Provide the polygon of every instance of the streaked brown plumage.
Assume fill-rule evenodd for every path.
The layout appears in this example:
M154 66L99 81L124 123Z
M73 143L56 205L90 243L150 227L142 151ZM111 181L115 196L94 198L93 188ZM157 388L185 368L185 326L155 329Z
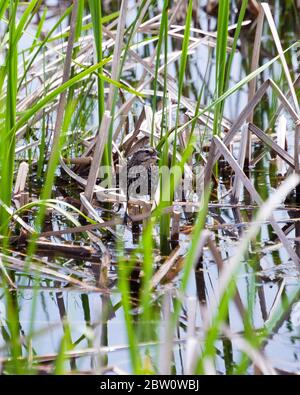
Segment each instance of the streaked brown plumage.
M135 174L134 176L130 176L130 170L137 166L143 166L147 171L148 182L148 186L151 185L151 166L155 165L159 159L157 151L153 148L143 148L134 153L129 160L127 166L127 200L125 212L125 216L128 217L127 211L128 205L129 195L129 191L131 184L140 178L140 174ZM149 188L148 191L149 194Z

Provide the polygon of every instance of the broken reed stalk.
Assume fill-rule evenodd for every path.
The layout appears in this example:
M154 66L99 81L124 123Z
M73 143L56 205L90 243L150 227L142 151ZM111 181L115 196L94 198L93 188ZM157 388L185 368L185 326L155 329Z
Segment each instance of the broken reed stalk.
M15 184L14 191L14 195L24 192L26 183L27 176L29 171L29 166L27 162L22 162L19 167Z
M67 49L64 64L62 80L62 84L66 83L69 79L71 74L71 68L72 58L75 36L75 31L78 9L78 0L73 0L73 8L71 16L70 27L70 32L68 40ZM62 124L66 106L67 96L67 92L65 89L60 95L59 100L56 118L53 137L53 141L52 145L51 154L49 162L51 162L51 158L56 157L56 151L59 145L59 142Z
M27 162L22 162L19 167L15 184L14 191L14 201L17 208L18 209L23 206L29 202L29 193L25 191L26 182L29 170L29 166Z
M108 133L111 122L111 116L109 111L105 111L102 120L96 139L96 143L93 157L86 186L84 194L90 203L92 200L94 189L98 175L102 157L104 150L106 143L107 145Z
M277 139L276 139L278 146L279 146L284 150L285 150L287 134L287 121L286 117L283 114L279 116L278 123L276 130L276 135ZM285 173L285 168L283 160L277 155L276 160L277 167L279 174L284 175Z
M242 127L241 138L241 142L240 146L238 163L242 170L244 168L244 164L246 156L246 151L247 145L250 140L249 139L250 134L249 129L249 125L247 124ZM237 203L239 200L241 193L241 181L239 177L235 177L233 185L232 194L232 203Z
M264 13L262 8L260 5L259 10L260 8L259 13L256 20L257 24L255 33L255 37L253 46L253 50L250 71L252 72L258 68L259 62L259 57L261 45L262 33L264 18ZM248 102L250 102L253 98L255 94L256 87L257 77L254 77L249 83L248 98ZM247 120L249 123L253 123L253 109L249 114Z
M250 72L252 72L258 68L259 64L259 59L261 44L263 26L264 18L264 14L263 10L261 6L259 6L259 13L257 17L257 24L255 34L251 64ZM257 77L254 77L249 83L248 98L248 102L250 102L254 96L256 88ZM246 158L249 164L252 156L251 149L252 145L251 140L251 135L249 131L247 140L249 141L247 143ZM254 110L252 110L249 114L247 121L253 123Z
M121 4L120 14L118 24L115 40L114 51L112 60L112 64L111 79L115 80L119 80L120 61L123 44L125 26L128 4L128 0L123 0ZM109 90L107 106L107 110L111 112L112 110L115 92L116 92L116 87L111 84Z

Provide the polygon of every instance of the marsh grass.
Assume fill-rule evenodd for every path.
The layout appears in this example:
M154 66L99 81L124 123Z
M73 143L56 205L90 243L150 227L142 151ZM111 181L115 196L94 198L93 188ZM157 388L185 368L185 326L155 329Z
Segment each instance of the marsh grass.
M285 211L284 200L289 199L299 182L299 116L297 73L292 63L299 43L293 40L283 44L274 22L270 6L264 2L257 16L252 13L247 0L242 0L235 15L236 2L223 1L218 3L215 31L199 27L199 13L211 18L191 0L176 3L166 0L157 4L147 0L138 1L133 9L130 2L123 0L118 11L109 13L104 2L76 0L52 18L46 5L39 1L22 2L5 0L0 6L0 48L5 48L4 64L0 67L0 243L0 265L5 315L0 314L2 373L32 374L43 371L42 358L49 362L49 371L58 374L80 371L76 360L91 355L91 372L121 371L119 366L109 367L110 353L126 351L131 360L126 369L135 374L179 373L215 374L222 370L228 374L246 374L252 371L276 375L276 364L268 359L266 344L283 323L299 299L299 286L280 286L270 309L266 307L261 282L257 280L264 261L264 226L269 223L268 240L280 246L272 255L274 268L283 266L283 259L299 271L298 239L290 240L287 226L281 227L273 213L277 207ZM125 214L118 198L125 193L111 182L132 153L145 146L153 146L159 154L159 168L176 166L191 175L198 164L204 171L201 190L190 200L189 192L175 202L175 193L182 180L178 173L171 174L168 180L159 179L155 202L143 198L132 202L134 213L129 224L122 223ZM61 331L55 352L39 356L38 341L39 299L46 287L50 289L57 304ZM252 67L238 79L235 61L246 54L252 27L257 21L256 42L263 32L271 32L268 57L261 50L263 43L252 51ZM272 158L255 154L258 142L264 153L270 152L288 165L289 170L280 183L276 168L265 174L263 187L245 159L245 146L249 144L256 169L270 167ZM85 327L79 335L73 332L72 319L65 301L68 287L79 292ZM291 119L293 130L293 141L276 141L270 132L283 108ZM110 323L117 314L122 314L121 332L125 332L125 344L110 347ZM106 201L99 201L99 165L109 165ZM14 185L21 161L26 161L30 169L19 196L14 193ZM23 298L26 286L30 289L29 325L23 329ZM256 218L251 218L239 208L248 198L255 203ZM100 295L101 311L96 318L91 294ZM230 119L226 107L234 98L241 101ZM241 295L241 275L247 271L246 301ZM232 323L232 305L243 329L238 332ZM256 292L260 303L262 319L256 326ZM266 184L273 173L276 178L273 193ZM232 219L223 215L223 204L227 204ZM212 261L217 272L212 280L209 265ZM194 68L201 77L194 86L193 78ZM198 300L190 292L196 292L191 283L195 276ZM238 227L243 215L248 229ZM248 102L241 99L248 86L249 92ZM74 256L79 250L92 260ZM226 225L232 226L231 234L221 230ZM294 220L295 235L299 236L298 224ZM237 25L230 26L232 12ZM224 240L232 242L230 248L224 246ZM215 221L220 228L212 232ZM262 98L272 104L265 107ZM294 218L286 217L286 225Z

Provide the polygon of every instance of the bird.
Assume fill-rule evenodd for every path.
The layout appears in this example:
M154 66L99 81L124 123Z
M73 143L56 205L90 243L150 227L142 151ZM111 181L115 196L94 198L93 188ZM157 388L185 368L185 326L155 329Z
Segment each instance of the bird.
M149 148L143 148L135 152L129 159L127 165L127 189L126 194L127 200L126 198L125 217L125 223L129 217L128 212L128 206L130 186L132 185L132 183L138 180L141 185L143 181L142 177L145 175L138 172L138 167L143 167L147 172L147 180L146 180L148 187L147 194L151 196L151 183L152 179L151 174L151 167L158 163L159 158L157 150L151 147ZM136 168L136 172L132 175L132 169Z
M159 159L157 150L153 148L144 148L135 152L128 161L127 168L128 173L129 173L131 168L135 166L143 166L148 169L153 165L156 164Z

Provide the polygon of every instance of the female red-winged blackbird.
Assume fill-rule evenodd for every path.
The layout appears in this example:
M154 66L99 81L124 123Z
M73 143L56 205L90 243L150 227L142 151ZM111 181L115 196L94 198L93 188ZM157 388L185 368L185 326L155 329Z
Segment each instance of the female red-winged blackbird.
M153 178L151 175L151 166L155 165L159 159L157 151L153 148L143 148L134 153L128 162L127 167L127 193L126 191L127 200L125 212L125 217L128 217L127 211L128 205L129 196L130 188L135 181L139 181L139 185L144 184L148 186L147 190L147 194L151 196L151 186ZM147 178L143 184L143 175L145 176L145 171ZM142 191L135 191L140 193ZM139 168L142 170L139 172Z

